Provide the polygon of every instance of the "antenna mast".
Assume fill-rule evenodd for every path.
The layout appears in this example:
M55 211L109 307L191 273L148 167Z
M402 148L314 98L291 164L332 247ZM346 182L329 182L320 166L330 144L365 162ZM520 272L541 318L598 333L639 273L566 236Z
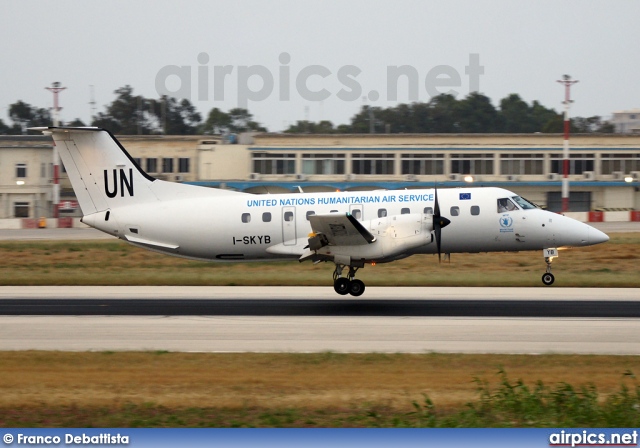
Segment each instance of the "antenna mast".
M58 150L54 142L53 151L53 190L52 194L53 214L54 219L59 217L60 188L59 183L59 163L60 163ZM66 89L66 87L61 87L61 82L53 82L51 87L44 87L53 93L54 100L53 115L53 126L56 127L60 126L59 119L59 112L62 108L59 105L58 97L60 92Z

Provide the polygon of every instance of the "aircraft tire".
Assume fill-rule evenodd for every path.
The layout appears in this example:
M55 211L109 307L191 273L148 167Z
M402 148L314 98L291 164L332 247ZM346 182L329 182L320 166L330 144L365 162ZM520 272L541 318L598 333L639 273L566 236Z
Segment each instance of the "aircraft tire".
M555 279L554 275L550 273L544 273L542 277L542 282L546 285L548 286L553 284Z
M349 289L349 293L353 296L360 296L364 293L365 289L365 285L361 280L355 279L350 282Z
M335 292L341 295L345 295L349 293L350 291L351 282L348 278L344 277L340 277L335 280L334 284L334 288Z

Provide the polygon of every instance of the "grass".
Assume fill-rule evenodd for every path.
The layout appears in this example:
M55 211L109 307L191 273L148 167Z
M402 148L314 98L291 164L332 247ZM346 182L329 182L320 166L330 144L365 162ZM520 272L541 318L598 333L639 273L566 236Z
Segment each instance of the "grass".
M425 427L501 427L544 426L637 427L640 423L640 388L632 372L640 370L640 356L618 356L383 354L194 354L159 352L121 352L83 353L47 352L2 352L0 358L0 426L35 427Z
M118 240L108 240L74 242L48 241L10 241L0 243L0 257L2 269L0 285L303 285L327 285L331 283L332 265L291 262L269 263L210 263L193 261L150 252L127 244ZM438 264L436 256L420 255L392 263L366 267L358 272L358 277L370 286L542 286L540 278L546 268L540 252L521 252L517 253L453 254L451 263ZM553 265L557 286L612 287L640 287L640 277L638 273L640 233L612 234L610 242L600 245L563 251Z

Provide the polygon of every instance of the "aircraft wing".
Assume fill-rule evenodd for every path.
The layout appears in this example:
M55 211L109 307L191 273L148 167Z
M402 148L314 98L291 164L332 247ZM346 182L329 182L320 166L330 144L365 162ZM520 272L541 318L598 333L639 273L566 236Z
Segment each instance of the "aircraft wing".
M373 243L376 239L360 222L349 213L344 214L332 213L333 214L315 215L311 215L309 219L313 232L317 235L324 235L329 245L336 246L346 246L363 245Z

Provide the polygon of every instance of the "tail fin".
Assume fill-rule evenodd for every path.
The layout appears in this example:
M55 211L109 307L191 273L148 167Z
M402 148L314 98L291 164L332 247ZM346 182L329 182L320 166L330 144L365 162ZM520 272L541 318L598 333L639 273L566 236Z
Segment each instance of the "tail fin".
M48 127L36 129L52 136L75 192L84 215L89 215L117 207L158 200L150 187L156 180L143 171L117 140L109 131L99 128Z

